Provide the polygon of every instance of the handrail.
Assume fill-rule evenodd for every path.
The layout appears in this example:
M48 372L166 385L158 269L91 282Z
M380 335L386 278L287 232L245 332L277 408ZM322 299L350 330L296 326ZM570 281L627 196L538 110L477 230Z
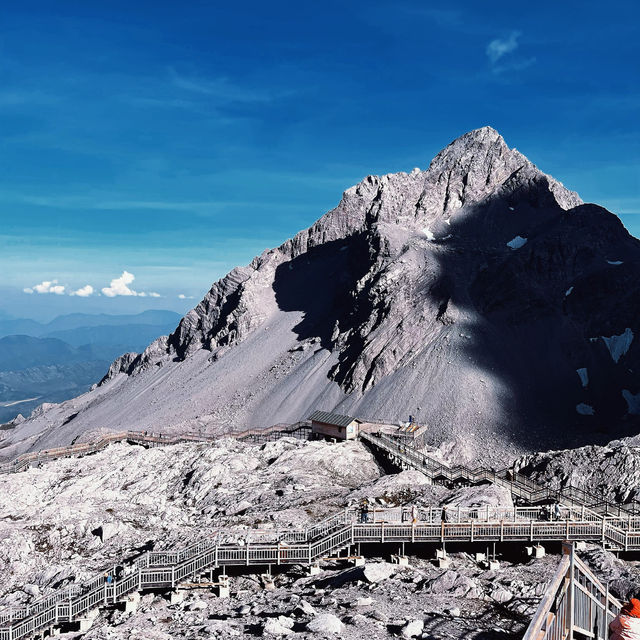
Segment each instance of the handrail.
M243 530L241 543L223 541L231 532L222 529L212 538L199 541L184 549L148 552L135 561L124 576L110 584L105 583L102 576L97 576L87 583L74 585L44 597L25 607L0 612L0 640L16 640L61 620L69 620L101 604L113 603L124 594L143 588L175 587L180 580L209 568L225 565L308 563L355 543L471 541L525 540L529 541L574 540L604 541L623 549L640 549L640 531L634 531L631 518L610 518L568 498L561 510L561 519L550 520L546 507L484 507L445 509L441 507L423 507L414 512L404 508L372 510L347 508L303 530L261 531L253 532L257 540L251 541L251 530ZM488 469L468 469L461 465L451 468L414 449L398 444L389 438L362 434L365 439L430 475L435 473L450 477L492 481L532 497L562 495L532 482ZM144 438L145 442L164 443L188 440L205 441L210 440L196 434L166 436L136 432L122 432L108 435L93 443L48 450L45 454L58 455L105 446L116 439ZM592 584L599 584L585 565L574 558L572 573L575 600L593 597ZM578 623L591 624L580 608ZM610 615L609 602L620 604L610 598L605 604L605 618ZM286 431L274 429L273 433Z
M252 429L239 432L233 432L220 436L208 436L189 432L177 434L150 433L146 431L125 431L108 433L92 442L76 444L21 454L9 462L0 463L0 473L20 472L33 464L39 464L52 460L75 455L85 455L97 452L116 442L129 441L144 444L168 445L189 442L214 443L225 437L230 437L237 440L254 439L264 439L274 435L281 437L308 430L308 423L304 421L289 425L283 424L278 424L262 429Z
M292 529L279 536L276 541L263 539L252 543L250 530L243 530L243 544L223 542L226 530L220 531L212 538L201 540L186 548L145 553L111 584L106 584L102 575L95 576L91 581L54 592L24 607L0 612L0 640L17 640L54 621L69 620L101 604L113 604L125 594L144 588L172 588L185 577L222 565L291 564L311 563L342 548L361 542L372 543L397 542L490 541L516 540L535 541L561 541L566 539L599 541L607 520L581 519L579 510L566 508L566 520L547 521L542 507L501 508L497 507L455 508L455 517L441 519L442 507L421 507L417 512L407 508L377 509L347 508L303 531ZM582 573L591 581L595 580L588 570ZM107 571L114 577L117 572L112 568ZM620 531L620 535L628 537L629 533ZM640 535L636 547L640 549Z
M569 505L587 507L594 511L603 512L605 516L611 513L624 514L629 520L639 512L640 504L635 502L624 505L608 502L583 490L571 487L557 490L542 486L510 468L495 470L478 467L470 468L463 465L449 466L404 442L400 442L389 435L383 434L363 433L359 435L363 440L396 456L433 479L441 477L451 480L462 478L472 482L487 480L510 489L512 493L526 497L532 502L550 499Z
M586 564L576 555L574 545L569 548L565 546L563 557L553 578L548 586L526 631L523 640L573 640L575 632L596 640L607 640L609 624L620 611L622 605L594 575Z

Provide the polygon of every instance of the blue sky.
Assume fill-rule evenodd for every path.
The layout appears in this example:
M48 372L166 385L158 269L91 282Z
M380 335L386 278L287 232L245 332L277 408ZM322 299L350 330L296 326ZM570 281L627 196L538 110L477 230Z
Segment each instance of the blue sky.
M492 3L462 2L205 2L61 2L7 4L0 25L0 274L0 310L34 318L81 310L119 313L159 307L184 311L196 302L216 278L304 228L337 203L343 190L367 176L426 166L437 151L463 132L490 124L541 168L581 194L619 214L630 231L640 237L639 10L633 2ZM94 289L92 296L66 295L88 285ZM96 295L105 287L115 294L133 291L147 295Z

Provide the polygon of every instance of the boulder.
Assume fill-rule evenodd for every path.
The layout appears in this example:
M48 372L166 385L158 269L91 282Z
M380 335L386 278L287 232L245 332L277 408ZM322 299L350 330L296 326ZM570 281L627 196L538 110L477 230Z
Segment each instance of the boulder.
M380 582L389 578L394 575L398 567L390 563L383 562L381 563L371 563L366 565L363 569L362 574L366 581L372 584Z
M314 607L307 601L302 598L297 604L294 610L294 614L300 616L311 616L316 615L316 611Z
M492 592L490 597L496 602L505 603L511 601L514 597L512 592L502 587L498 587Z
M263 628L263 635L279 636L288 635L293 633L292 629L284 625L280 622L280 618L270 618L265 624Z
M372 598L370 597L359 597L356 601L356 606L359 607L364 607L371 606L374 602Z
M407 639L421 636L424 628L424 622L421 620L414 620L408 622L402 627L401 634L402 637Z
M338 617L329 613L320 614L307 624L307 630L311 631L317 634L331 635L342 634L344 631L344 625Z

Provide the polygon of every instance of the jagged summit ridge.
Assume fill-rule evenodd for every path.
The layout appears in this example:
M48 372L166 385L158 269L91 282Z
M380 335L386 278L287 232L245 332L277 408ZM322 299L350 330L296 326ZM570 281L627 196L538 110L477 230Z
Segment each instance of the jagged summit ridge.
M222 327L217 327L232 296L249 297L252 281L257 278L258 286L272 275L282 261L294 259L315 246L363 233L381 223L401 224L409 228L423 230L431 225L450 224L453 213L467 205L473 205L498 192L516 191L524 185L542 184L562 208L567 209L583 203L579 196L540 171L517 150L509 148L500 134L492 127L483 127L460 136L434 158L427 171L370 176L345 192L339 205L319 219L316 223L276 249L266 251L246 267L236 268L214 286L198 306L187 314L176 331L168 340L161 338L137 359L128 354L112 364L106 379L119 372L133 373L164 352L182 358L200 348L215 350L242 339L265 319L265 315L251 313L249 305L238 304L234 309L233 319Z
M106 423L128 428L226 430L298 420L317 408L393 421L412 413L440 437L464 437L466 450L491 438L497 456L501 447L540 447L540 438L570 437L578 429L583 437L605 424L614 424L628 411L623 390L633 397L640 393L640 364L636 341L612 372L610 355L595 337L619 335L629 328L639 336L640 242L630 237L616 217L595 205L584 205L578 196L544 173L488 126L459 137L436 156L427 170L367 177L344 193L338 205L310 227L218 280L170 336L158 339L141 354L127 354L113 363L101 386L88 395L57 407L17 427L11 439L45 431L55 444ZM588 368L589 384L585 389L575 371ZM578 414L576 406L591 406L595 417Z

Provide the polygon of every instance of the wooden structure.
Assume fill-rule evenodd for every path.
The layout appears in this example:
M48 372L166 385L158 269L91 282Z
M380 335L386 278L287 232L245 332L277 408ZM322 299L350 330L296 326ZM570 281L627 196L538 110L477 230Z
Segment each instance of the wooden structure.
M310 417L312 428L312 433L319 436L341 440L349 440L357 438L359 434L359 425L362 421L353 417L345 415L322 411L314 411Z
M609 636L609 625L621 610L621 603L609 593L609 589L596 578L584 561L577 557L573 544L564 544L563 549L563 558L553 579L549 585L525 634L523 640L573 640L577 638L588 638L594 640L606 640Z

